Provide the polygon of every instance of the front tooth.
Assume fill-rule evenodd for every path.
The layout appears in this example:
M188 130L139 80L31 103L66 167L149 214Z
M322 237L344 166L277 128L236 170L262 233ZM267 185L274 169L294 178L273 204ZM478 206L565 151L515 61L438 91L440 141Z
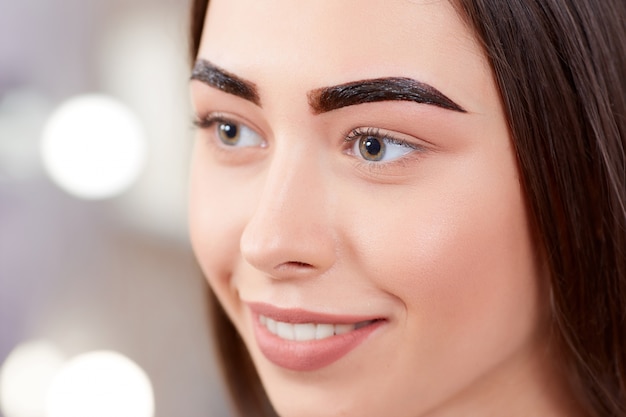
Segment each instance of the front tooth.
M266 326L267 321L267 317L262 315L259 315L259 320L262 325Z
M290 323L281 322L277 322L277 335L282 338L288 340L294 340L295 337L294 332L294 325Z
M335 335L339 335L347 333L355 329L353 324L336 324L338 325L334 325L334 333Z
M307 323L303 324L293 324L295 339L297 341L303 341L314 340L316 335L316 325L312 323Z
M271 333L273 334L277 334L277 325L276 321L268 317L266 320L266 326Z
M316 329L315 338L319 340L319 339L323 339L334 335L334 325L330 324L317 324Z

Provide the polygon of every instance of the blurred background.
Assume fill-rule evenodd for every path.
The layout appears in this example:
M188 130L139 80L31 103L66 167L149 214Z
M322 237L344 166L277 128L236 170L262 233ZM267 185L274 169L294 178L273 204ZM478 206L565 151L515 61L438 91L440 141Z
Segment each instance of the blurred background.
M0 417L170 417L229 416L208 333L204 296L205 286L190 249L186 227L186 181L192 138L191 115L187 98L188 66L186 35L189 0L0 0Z

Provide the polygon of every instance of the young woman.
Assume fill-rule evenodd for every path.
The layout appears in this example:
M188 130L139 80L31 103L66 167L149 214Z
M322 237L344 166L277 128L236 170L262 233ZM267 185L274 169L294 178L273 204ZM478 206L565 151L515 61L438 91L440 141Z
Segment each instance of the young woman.
M297 1L196 0L193 8L191 93L198 127L190 186L190 226L193 247L214 295L215 336L236 405L243 416L430 416L626 416L626 3L622 0Z

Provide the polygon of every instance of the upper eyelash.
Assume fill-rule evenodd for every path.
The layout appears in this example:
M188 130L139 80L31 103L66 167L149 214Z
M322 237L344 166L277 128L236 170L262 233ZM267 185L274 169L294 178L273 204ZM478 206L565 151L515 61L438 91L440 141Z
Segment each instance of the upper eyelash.
M360 127L351 130L348 134L345 135L345 142L352 142L355 140L365 137L374 137L389 143L407 147L418 150L422 148L421 147L404 140L395 137L387 133L381 133L380 129L371 127L365 128ZM201 129L207 129L218 123L238 123L220 114L209 114L205 116L194 116L192 122L195 127Z
M200 129L206 129L212 127L216 123L236 123L221 115L217 114L210 114L205 116L194 116L192 122L193 126Z
M409 142L395 137L389 134L380 132L380 129L368 127L369 128L356 128L351 130L345 137L345 142L351 142L355 140L360 139L364 137L373 137L377 139L385 141L389 143L408 147L417 150L422 148L417 145L413 144Z

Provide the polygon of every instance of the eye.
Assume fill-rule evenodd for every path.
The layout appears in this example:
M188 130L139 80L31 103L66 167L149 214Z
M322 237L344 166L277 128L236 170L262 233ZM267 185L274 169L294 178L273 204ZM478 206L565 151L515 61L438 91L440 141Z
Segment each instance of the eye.
M219 121L215 123L216 132L218 137L223 144L234 147L244 147L263 146L264 142L263 138L256 132L254 130L243 124L226 121Z
M244 124L227 119L221 116L209 116L204 118L198 119L193 123L201 129L208 129L212 131L222 144L231 147L265 147L265 140L253 129Z
M359 129L355 129L347 136L346 141L354 142L350 152L353 155L362 157L365 160L371 162L389 162L400 158L418 149L419 147L403 140L398 139L386 134L382 134L376 130L370 129L363 131Z

